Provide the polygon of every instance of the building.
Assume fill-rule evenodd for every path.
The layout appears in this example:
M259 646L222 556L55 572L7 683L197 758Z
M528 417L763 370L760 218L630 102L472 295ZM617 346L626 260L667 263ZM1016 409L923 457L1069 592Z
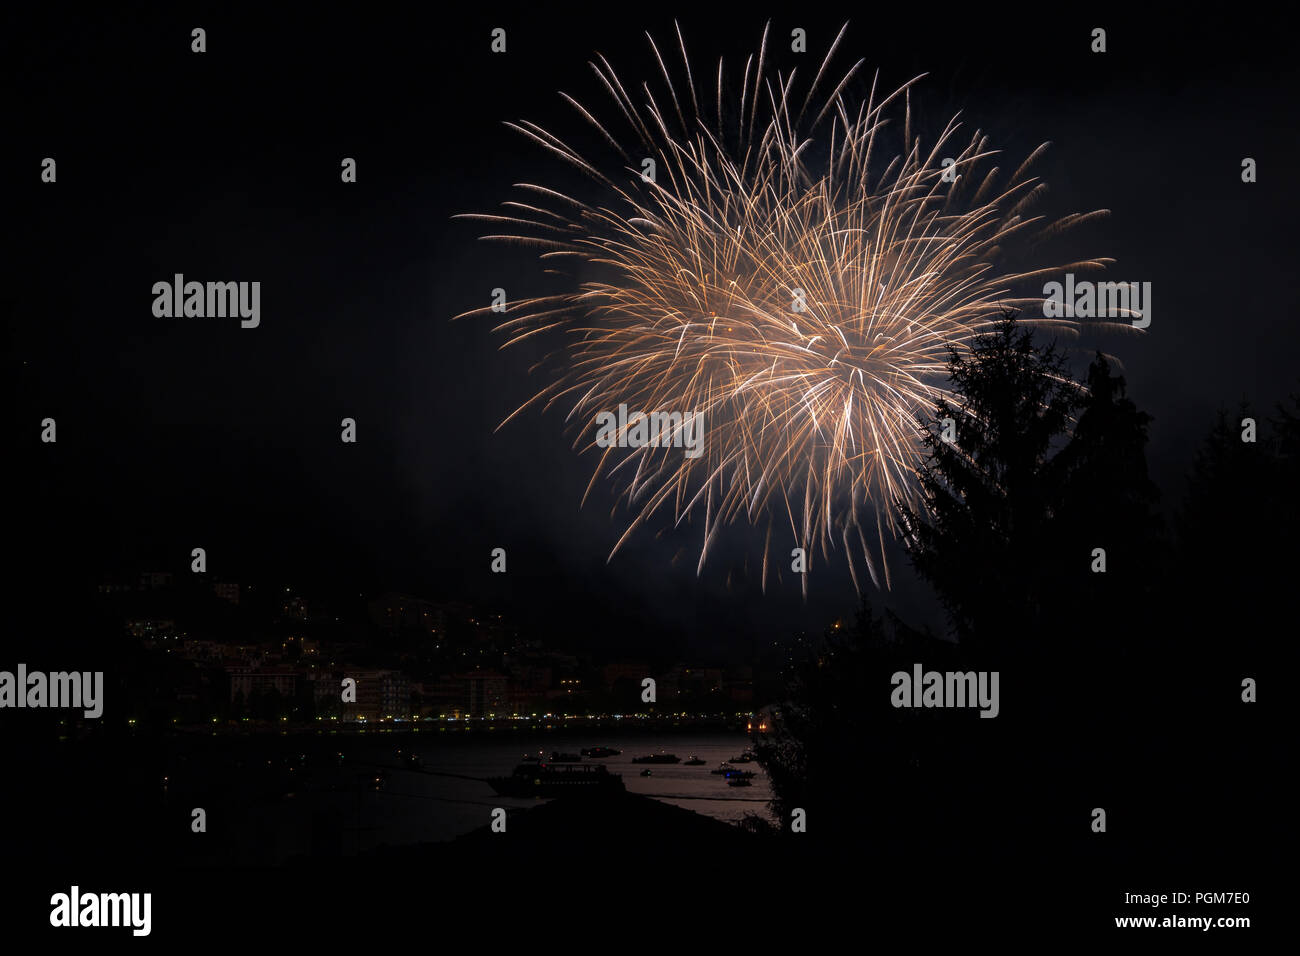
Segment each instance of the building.
M509 679L504 675L492 672L474 672L464 677L468 684L468 696L469 716L480 717L491 715L508 715L512 711L509 695Z
M416 685L415 689L420 698L419 716L437 717L441 716L460 717L468 714L468 684L464 679L453 677L446 677L433 680L426 680Z
M156 640L171 635L175 629L175 621L170 619L133 619L126 622L126 627L133 637L143 640Z
M282 620L305 622L310 619L306 600L302 596L292 593L287 587L284 596L281 601L281 616Z
M576 677L566 677L560 679L557 686L549 690L545 695L548 700L565 700L581 696L584 688L583 679Z
M163 590L171 588L174 583L174 576L172 572L151 572L147 571L140 574L139 583L140 590L147 591Z
M230 682L230 698L232 703L240 693L246 703L255 692L263 696L274 690L283 698L292 699L296 695L298 674L292 670L266 669L244 665L226 666L226 672Z
M652 671L649 664L643 661L623 661L605 665L601 670L602 679L607 690L613 690L619 681L630 682L638 687L645 678L652 676Z
M356 679L356 702L344 702L344 717L351 720L362 719L369 721L397 718L407 719L412 716L411 696L412 686L405 674L391 670L344 671L343 677Z
M341 676L325 670L312 670L311 672L303 674L302 678L305 682L305 688L310 694L315 712L319 715L324 714L337 714L336 707L341 706L342 682Z
M427 600L395 592L386 592L368 603L370 618L377 627L392 633L407 631L422 631L429 634L445 633L447 624L447 608Z
M219 662L223 656L223 646L215 641L198 639L185 639L182 643L182 656L189 660L212 662Z
M751 666L746 665L729 669L723 681L723 692L729 700L736 704L752 704L754 696L753 683L753 670Z

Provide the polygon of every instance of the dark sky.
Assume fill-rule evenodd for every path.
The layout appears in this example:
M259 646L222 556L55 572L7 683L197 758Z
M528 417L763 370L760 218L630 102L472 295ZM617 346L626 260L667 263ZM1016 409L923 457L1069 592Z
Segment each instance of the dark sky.
M843 569L823 566L805 606L790 578L764 599L757 594L756 540L740 528L697 580L698 524L679 535L640 534L610 565L604 560L623 527L605 490L578 511L592 461L574 456L559 414L529 416L494 434L493 428L542 382L527 372L537 352L502 351L487 322L449 318L486 302L492 288L542 289L534 255L477 241L478 227L450 216L495 208L515 182L567 175L502 123L523 118L574 129L557 90L598 102L602 94L585 62L600 50L633 82L652 77L644 30L666 40L678 15L695 64L740 64L762 34L763 8L619 6L470 14L447 9L399 18L315 10L292 15L171 12L120 18L60 11L5 25L11 48L4 175L12 249L2 299L9 436L11 600L35 584L77 585L114 566L185 566L191 547L206 546L213 573L362 591L385 585L434 597L506 602L531 624L593 643L672 641L710 653L823 625L857 603ZM1036 170L1051 186L1045 213L1113 209L1112 218L1078 232L1066 251L1118 259L1110 278L1153 282L1153 323L1148 336L1092 340L1122 357L1134 400L1154 416L1149 460L1168 503L1177 501L1194 448L1218 407L1248 397L1268 405L1297 389L1294 157L1298 154L1295 65L1282 33L1199 13L1147 22L1133 12L966 16L941 4L884 15L855 7L840 64L863 56L887 88L929 72L912 97L920 129L937 129L956 110L1007 150L1012 166L1043 140L1054 144ZM243 331L235 320L154 318L151 285L178 272L195 279L262 282L262 327ZM789 65L788 31L805 27L814 66L845 16L802 3L774 13L776 63ZM929 597L906 577L887 601L916 621L940 621ZM487 49L492 27L508 29L509 53L496 57ZM508 548L509 574L489 574L489 551ZM58 419L58 446L39 444L39 421ZM358 419L359 444L338 441L341 417ZM358 159L358 184L339 183L341 157ZM1087 50L1093 26L1108 28L1110 52ZM38 182L42 157L57 158L58 184ZM1259 183L1240 182L1242 157L1258 160ZM207 29L208 53L189 52L192 27Z

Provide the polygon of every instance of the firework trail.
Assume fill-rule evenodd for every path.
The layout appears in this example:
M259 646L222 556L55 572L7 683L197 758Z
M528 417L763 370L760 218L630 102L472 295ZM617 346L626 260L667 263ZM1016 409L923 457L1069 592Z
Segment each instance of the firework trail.
M684 76L676 81L653 37L648 38L665 87L657 96L646 83L634 97L602 55L590 64L611 99L612 127L570 96L561 94L618 159L605 172L555 135L528 121L506 124L594 180L603 203L534 184L516 184L527 195L498 214L466 215L499 231L483 238L533 245L551 268L597 276L563 294L510 301L498 330L509 334L507 346L546 332L563 336L555 378L505 422L534 405L566 405L578 452L594 449L599 415L623 404L636 411L703 412L703 454L692 459L674 447L604 447L582 502L601 478L616 480L633 517L609 557L641 526L669 513L676 524L703 515L698 574L721 528L740 519L766 527L762 579L769 575L773 523L788 524L798 546L826 557L842 544L857 587L859 559L877 587L890 585L885 542L896 533L894 503L916 503L914 476L923 454L921 419L943 394L949 345L962 350L1008 308L1041 313L1042 297L1017 297L1014 291L1044 277L1100 269L1113 260L1096 259L1013 273L998 267L1003 247L1012 240L1041 239L1105 214L1105 209L1049 222L1026 211L1046 187L1024 172L1046 147L1044 143L1006 180L990 162L996 154L978 131L962 145L955 117L927 150L911 129L910 83L881 97L873 80L867 102L852 107L845 95L864 63L859 61L831 86L828 70L848 26L838 35L804 94L795 94L795 73L766 75L767 33L744 66L737 104L721 63L703 86L696 82L679 26L676 38ZM886 108L902 109L902 147L885 155ZM1039 323L1069 329L1075 322L1040 318ZM645 175L646 158L654 160L657 176ZM492 314L489 306L463 316Z

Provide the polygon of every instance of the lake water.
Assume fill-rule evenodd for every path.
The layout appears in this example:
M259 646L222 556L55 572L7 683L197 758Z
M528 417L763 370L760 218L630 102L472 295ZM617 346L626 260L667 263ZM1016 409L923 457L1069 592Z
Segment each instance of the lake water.
M740 767L756 772L750 787L734 788L712 770L752 746L747 734L731 732L604 734L598 730L586 733L553 732L524 734L446 733L332 735L239 741L228 750L225 769L191 767L191 773L222 773L234 776L232 798L224 813L230 821L219 862L277 864L299 854L350 856L380 846L446 841L488 824L492 808L519 809L538 805L543 800L500 797L481 778L508 775L526 754L579 753L582 748L606 746L623 751L617 756L583 760L604 765L621 776L628 790L731 823L753 813L768 818L769 784L757 762ZM633 757L662 752L704 759L703 766L632 764ZM421 771L406 770L398 751L414 752L421 759ZM262 789L255 800L240 783L260 776ZM372 789L373 775L387 773L382 789ZM289 771L299 753L306 759ZM647 767L653 776L640 776Z

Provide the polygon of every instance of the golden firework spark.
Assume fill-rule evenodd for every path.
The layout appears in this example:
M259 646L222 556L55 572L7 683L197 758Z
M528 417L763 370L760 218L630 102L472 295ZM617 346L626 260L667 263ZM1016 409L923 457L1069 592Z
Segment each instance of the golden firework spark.
M685 79L675 81L656 43L649 40L665 86L657 98L647 83L633 96L603 56L590 64L610 98L620 135L574 98L561 93L623 165L608 174L554 134L530 122L507 124L593 180L605 201L529 183L517 184L529 201L506 202L502 213L465 215L503 230L483 238L532 245L545 264L598 275L562 294L509 301L499 330L510 334L507 346L542 333L563 334L560 374L508 419L533 405L565 403L579 452L596 447L598 416L622 404L637 410L704 414L703 454L691 459L678 447L603 447L583 502L601 476L619 478L633 516L610 556L655 515L704 516L698 573L722 527L741 519L767 528L762 577L768 579L773 522L788 523L797 545L826 557L842 543L856 586L858 555L876 586L890 586L885 540L896 533L894 504L916 505L915 474L924 452L920 420L942 394L950 346L963 349L1007 309L1041 310L1042 298L1014 294L1042 277L1103 268L1112 260L1092 259L1025 272L999 267L1007 242L1051 235L1106 214L1105 209L1049 221L1026 212L1046 187L1025 173L1046 143L1004 180L981 133L959 144L955 117L927 150L912 130L910 89L922 76L879 98L874 79L865 102L853 107L846 96L864 63L858 60L822 99L842 28L803 96L795 95L795 73L766 75L768 29L744 68L738 100L729 95L722 60L708 86L697 86L679 27L676 34ZM886 156L887 110L902 108L901 148ZM1073 321L1042 319L1042 324L1073 328ZM490 305L463 316L492 314Z

